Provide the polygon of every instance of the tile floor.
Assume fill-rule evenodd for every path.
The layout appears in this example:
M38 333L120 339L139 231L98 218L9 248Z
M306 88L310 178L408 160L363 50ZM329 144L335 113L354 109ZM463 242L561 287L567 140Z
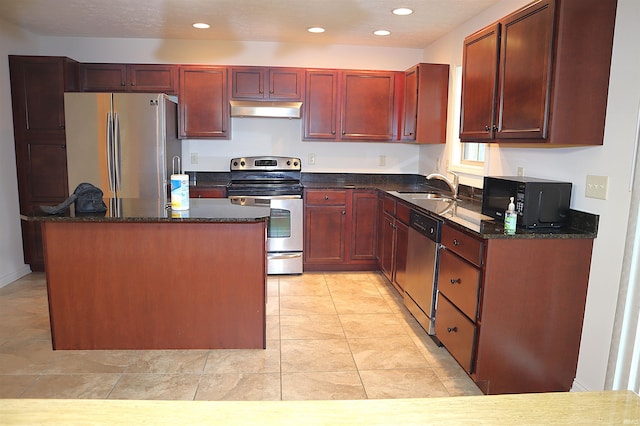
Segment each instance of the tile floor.
M52 351L44 274L34 273L0 289L0 398L73 398L192 400L283 400L397 398L478 395L482 394L444 348L437 347L405 309L398 293L379 273L306 273L300 276L268 277L267 350L83 351Z

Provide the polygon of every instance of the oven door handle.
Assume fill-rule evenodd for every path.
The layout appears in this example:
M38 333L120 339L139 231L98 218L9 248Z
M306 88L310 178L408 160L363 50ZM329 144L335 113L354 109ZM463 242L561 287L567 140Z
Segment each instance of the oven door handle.
M302 253L282 253L280 254L268 254L267 259L270 260L291 259L302 257Z
M269 195L259 196L255 196L249 195L251 196L228 196L227 198L231 200L243 200L241 199L248 200L283 200L296 199L300 199L303 197L300 195L275 195L271 196Z

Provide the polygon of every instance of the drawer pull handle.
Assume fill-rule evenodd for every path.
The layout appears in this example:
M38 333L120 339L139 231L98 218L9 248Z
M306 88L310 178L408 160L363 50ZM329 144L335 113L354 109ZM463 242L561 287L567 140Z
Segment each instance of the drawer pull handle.
M460 284L461 282L461 278L455 278L450 279L450 281L451 284L457 284L455 283Z
M455 239L453 240L453 244L454 246L458 246L462 243L459 240Z
M452 327L448 327L447 330L450 333L454 332L454 333L458 331L456 326Z

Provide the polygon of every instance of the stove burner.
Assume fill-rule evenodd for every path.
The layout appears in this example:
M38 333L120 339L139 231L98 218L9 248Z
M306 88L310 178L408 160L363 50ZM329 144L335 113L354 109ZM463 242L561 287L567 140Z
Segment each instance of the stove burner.
M245 157L232 159L230 163L231 182L227 188L227 196L264 196L295 195L302 196L303 188L300 182L301 170L301 163L299 158L270 156L268 157Z

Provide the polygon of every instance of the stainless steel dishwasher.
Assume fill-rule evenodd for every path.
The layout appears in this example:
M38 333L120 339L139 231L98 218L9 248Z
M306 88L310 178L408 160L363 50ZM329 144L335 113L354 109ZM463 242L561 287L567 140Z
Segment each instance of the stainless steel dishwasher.
M410 224L408 240L408 248L406 266L406 273L404 303L407 308L429 335L435 335L436 286L437 278L439 244L441 239L442 221L412 210L410 214Z

